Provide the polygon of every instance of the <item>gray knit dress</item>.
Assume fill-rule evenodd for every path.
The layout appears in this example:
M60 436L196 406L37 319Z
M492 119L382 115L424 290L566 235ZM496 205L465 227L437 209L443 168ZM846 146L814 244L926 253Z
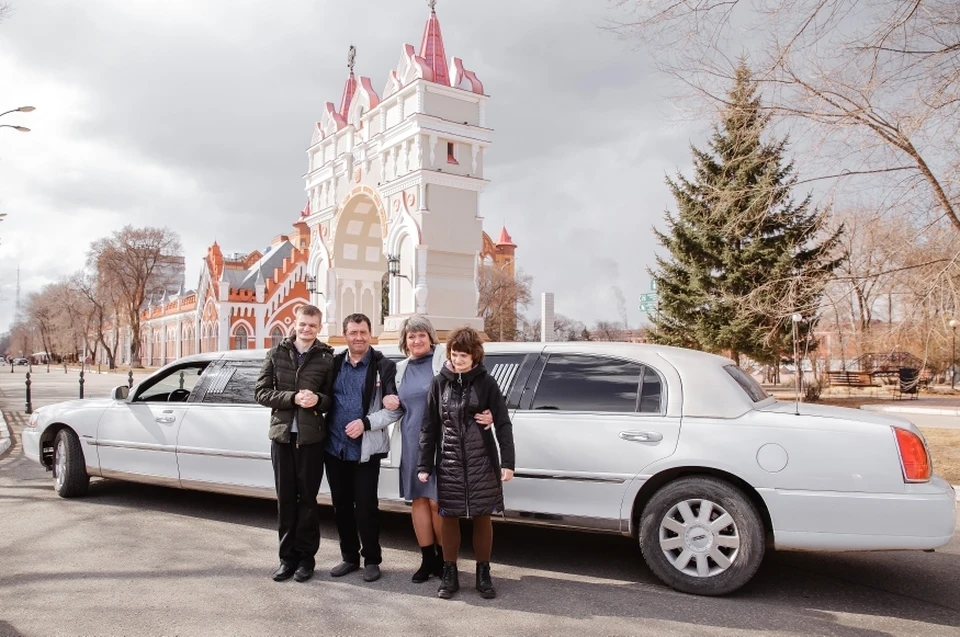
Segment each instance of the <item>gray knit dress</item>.
M429 354L409 361L398 389L399 396L404 413L400 423L402 441L400 467L400 494L407 502L418 498L426 497L436 501L437 497L436 475L431 475L426 483L421 483L417 477L418 457L421 425L426 411L427 394L434 375L432 366L434 349Z

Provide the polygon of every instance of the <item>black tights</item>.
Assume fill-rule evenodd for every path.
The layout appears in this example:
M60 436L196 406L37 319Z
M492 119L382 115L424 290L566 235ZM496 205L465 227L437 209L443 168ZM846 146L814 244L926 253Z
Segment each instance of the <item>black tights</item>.
M493 534L492 520L490 515L473 517L473 545L476 562L489 562L492 554ZM460 518L454 517L441 517L441 536L444 561L457 562L461 540Z

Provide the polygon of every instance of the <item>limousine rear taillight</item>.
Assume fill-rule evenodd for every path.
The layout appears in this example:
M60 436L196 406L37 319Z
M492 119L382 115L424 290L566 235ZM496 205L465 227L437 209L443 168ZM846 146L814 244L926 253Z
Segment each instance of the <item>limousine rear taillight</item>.
M909 483L930 481L932 473L932 465L928 450L922 437L909 430L896 427L892 427L896 438L904 481Z

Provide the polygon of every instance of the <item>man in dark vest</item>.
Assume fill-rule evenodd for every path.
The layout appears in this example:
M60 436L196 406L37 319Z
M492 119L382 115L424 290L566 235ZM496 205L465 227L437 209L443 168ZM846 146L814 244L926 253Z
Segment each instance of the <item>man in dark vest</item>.
M312 578L315 567L315 558L320 542L320 526L317 496L323 476L324 444L327 432L324 414L331 407L331 385L333 377L333 349L317 340L322 318L321 310L313 305L302 305L296 311L295 334L274 345L265 358L256 386L255 397L258 403L271 409L269 434L277 497L280 565L272 574L275 582L292 578L301 583Z

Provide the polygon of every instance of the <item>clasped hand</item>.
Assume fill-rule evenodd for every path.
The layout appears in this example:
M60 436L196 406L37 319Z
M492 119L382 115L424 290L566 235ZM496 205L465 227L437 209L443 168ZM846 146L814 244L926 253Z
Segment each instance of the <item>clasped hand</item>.
M313 391L306 389L301 389L295 396L294 402L301 407L306 408L312 408L318 403L319 397Z

